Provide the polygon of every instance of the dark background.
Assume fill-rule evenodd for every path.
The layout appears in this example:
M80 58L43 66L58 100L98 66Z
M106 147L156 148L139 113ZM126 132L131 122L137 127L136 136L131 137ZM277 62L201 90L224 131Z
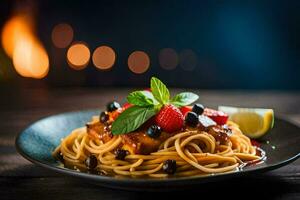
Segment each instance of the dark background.
M34 7L38 33L49 54L50 64L50 71L47 77L41 80L20 77L14 70L10 60L6 56L2 48L0 50L0 86L29 87L87 86L148 86L149 78L154 75L162 79L167 85L175 87L188 87L204 89L300 89L299 77L300 73L300 1L187 1L183 0L171 1L137 1L133 0L119 1L115 0L85 1L74 1L44 0L42 1L23 1L24 5L29 2ZM52 45L51 32L55 25L63 22L70 24L74 30L74 40L85 41L92 52L98 45L109 45L114 49L117 55L116 62L111 71L101 71L96 69L90 61L88 67L81 71L72 70L65 59L66 49L58 49ZM160 67L158 61L158 52L164 48L174 48L179 54L185 49L191 49L197 55L197 65L193 70L187 71L179 66L174 70L168 71ZM137 75L131 72L127 66L128 55L134 50L141 50L149 53L151 64L149 69L145 74ZM10 17L13 11L22 1L5 0L0 2L0 27Z
M277 116L300 125L300 79L300 1L264 1L260 0L246 1L211 1L165 0L158 1L100 0L96 1L28 0L0 0L0 30L19 8L29 7L37 26L38 36L47 50L50 62L50 73L43 79L24 78L19 75L0 45L0 199L34 199L38 196L42 199L116 199L184 199L188 194L202 198L207 195L224 198L224 194L232 199L240 199L246 196L252 199L300 199L300 160L272 172L202 185L193 190L162 193L140 193L109 189L89 184L71 177L63 176L39 167L22 158L15 148L15 137L31 124L44 117L74 110L95 109L103 110L107 102L114 99L122 103L133 87L148 87L150 77L154 75L162 79L167 85L180 88L172 88L171 92L185 91L180 87L192 87L191 91L200 95L199 102L208 107L215 108L219 105L229 105L243 107L252 107L273 108ZM98 45L110 45L117 54L116 63L110 71L99 71L91 61L85 70L76 71L68 66L66 59L67 48L61 49L54 47L51 38L52 29L59 23L68 23L74 28L74 41L85 41L92 53ZM197 66L191 71L185 71L180 64L175 70L167 71L160 66L158 60L159 51L164 48L173 48L179 54L186 49L192 50L197 57ZM127 60L130 53L137 50L145 51L150 56L151 66L146 73L139 75L133 73L128 69ZM185 59L187 63L196 61L192 59ZM279 146L275 151L282 150Z

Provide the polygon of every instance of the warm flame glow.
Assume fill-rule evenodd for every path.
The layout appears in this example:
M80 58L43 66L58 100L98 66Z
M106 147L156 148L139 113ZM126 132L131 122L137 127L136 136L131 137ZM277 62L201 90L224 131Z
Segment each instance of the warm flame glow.
M8 56L12 58L14 66L16 70L21 76L28 77L36 78L40 79L46 76L49 70L49 60L48 55L46 51L41 43L36 36L33 30L32 22L30 17L25 15L17 15L10 19L4 26L2 34L2 44L4 49Z
M2 35L1 40L2 38L2 45L4 49L8 56L12 57L13 56L13 52L17 43L21 40L24 40L24 37L30 37L30 29L32 28L28 27L29 23L24 16L16 16L7 21L3 28Z
M72 45L71 46L67 52L67 59L70 66L71 67L76 70L80 70L85 68L87 65L90 59L90 51L88 47L83 43L76 43Z
M24 40L22 40L17 44L13 54L13 63L15 67L15 68L19 74L26 77L30 77L39 79L44 77L48 74L49 68L49 61L48 56L46 52L40 43L36 41L28 39Z
M100 69L103 70L107 70L111 68L114 64L115 63L116 55L113 49L108 46L101 46L97 48L93 53L92 59L95 66Z
M128 59L128 66L130 70L134 73L139 74L141 74L147 71L150 65L150 59L146 52L140 51L133 51L135 52L131 53Z

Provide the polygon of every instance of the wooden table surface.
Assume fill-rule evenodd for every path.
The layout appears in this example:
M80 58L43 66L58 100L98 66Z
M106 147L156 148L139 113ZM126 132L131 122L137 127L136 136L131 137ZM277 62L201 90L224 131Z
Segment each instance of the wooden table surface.
M114 99L122 102L122 100L131 89L127 88L113 89L64 88L60 89L28 89L16 90L0 88L0 199L105 199L164 199L185 198L190 197L200 199L208 196L222 198L240 199L245 197L249 198L268 197L265 199L300 199L300 159L286 166L276 170L262 174L232 179L215 183L203 184L185 191L159 192L145 193L147 192L135 192L116 190L105 188L88 183L75 178L66 176L38 167L26 160L17 153L14 144L15 137L19 133L27 126L31 123L41 118L58 113L77 110L96 108L102 109L108 101ZM286 117L300 125L300 92L258 91L196 91L200 96L200 102L209 107L215 107L218 105L228 105L260 107L270 107L275 109L275 113ZM179 89L173 89L172 92L177 92Z

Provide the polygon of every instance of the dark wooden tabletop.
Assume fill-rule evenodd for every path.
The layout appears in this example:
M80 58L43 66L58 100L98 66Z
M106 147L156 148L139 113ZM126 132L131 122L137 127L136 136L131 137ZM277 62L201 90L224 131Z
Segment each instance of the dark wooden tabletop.
M232 179L215 183L203 184L185 191L155 192L150 193L142 192L135 192L116 190L105 188L91 184L75 178L66 176L38 167L26 160L17 153L14 144L15 137L19 133L27 126L31 123L41 118L58 113L76 110L96 108L102 109L108 101L115 99L121 102L131 89L99 89L77 88L49 89L28 89L16 90L1 88L0 91L0 199L97 199L167 199L186 198L190 197L200 199L208 196L212 197L236 199L246 198L287 199L300 199L300 159L286 166L276 170L262 174ZM232 105L249 107L270 107L275 109L275 113L286 117L300 126L300 92L254 91L249 92L237 91L196 91L200 96L200 100L205 106L214 107L218 105Z

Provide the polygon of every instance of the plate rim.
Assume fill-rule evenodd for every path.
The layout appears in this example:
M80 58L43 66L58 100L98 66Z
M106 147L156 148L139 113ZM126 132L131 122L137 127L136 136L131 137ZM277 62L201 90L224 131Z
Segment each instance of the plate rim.
M114 183L123 184L138 184L142 183L153 184L178 183L189 183L192 181L207 182L211 182L215 180L219 180L227 178L240 176L242 174L249 174L273 170L279 168L288 164L296 160L300 157L300 152L289 158L280 162L266 166L263 166L246 170L238 171L234 171L211 175L203 176L178 177L164 178L157 179L153 178L148 179L142 178L132 178L128 177L124 178L118 178L87 173L65 168L52 165L35 158L27 154L20 145L20 140L21 136L27 132L33 126L41 121L46 120L51 118L65 115L69 115L83 113L89 113L98 112L99 109L88 109L86 110L80 110L60 113L40 118L32 123L31 123L16 136L15 141L15 146L18 153L23 157L29 161L36 165L50 170L62 174L64 174L78 178L91 179L98 182L102 182L104 185L108 183L110 184ZM291 119L286 119L282 116L278 115L280 117L276 116L277 119L282 120L289 123L294 126L300 129L300 127L294 123ZM115 187L110 185L107 187ZM124 188L122 187L116 187L114 188Z

